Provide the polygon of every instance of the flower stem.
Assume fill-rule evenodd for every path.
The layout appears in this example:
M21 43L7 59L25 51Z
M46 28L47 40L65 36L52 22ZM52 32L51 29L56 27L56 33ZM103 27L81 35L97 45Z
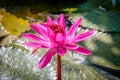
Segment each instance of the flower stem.
M57 56L57 80L61 80L61 57L58 53Z

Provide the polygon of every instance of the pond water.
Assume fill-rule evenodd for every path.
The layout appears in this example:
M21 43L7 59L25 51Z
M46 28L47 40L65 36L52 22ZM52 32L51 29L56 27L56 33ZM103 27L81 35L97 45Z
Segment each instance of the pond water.
M47 50L41 50L37 51L35 55L31 55L30 51L31 53L32 48L26 47L19 44L26 40L24 39L18 39L12 46L6 47L1 47L0 50L0 80L56 80L56 56L53 60L46 68L42 69L38 69L37 67L39 60L45 52ZM90 65L89 66L89 62L86 60L86 56L83 56L75 53L69 52L68 53L65 57L62 58L62 79L65 80L118 80L120 79L112 75L111 74L104 71L96 68Z

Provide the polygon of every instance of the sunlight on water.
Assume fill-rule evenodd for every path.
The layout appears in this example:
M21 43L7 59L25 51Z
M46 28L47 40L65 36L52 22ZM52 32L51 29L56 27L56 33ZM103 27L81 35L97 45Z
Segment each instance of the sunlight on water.
M0 80L34 80L32 79L37 80L55 80L56 78L56 74L53 67L51 65L50 63L45 69L38 69L37 67L40 57L36 55L32 55L29 53L27 53L27 52L20 49L14 49L13 47L9 47L5 48L6 47L1 47L0 50L0 59L2 60L0 64L2 63L2 66L0 66Z
M1 47L0 50L0 80L56 80L56 56L49 65L43 69L37 69L38 63L40 59L43 55L45 52L46 51L41 49L37 51L35 55L31 55L32 48L25 46L24 47L21 43L28 41L25 39L18 39L18 40L14 42L12 46L8 47ZM86 56L80 55L76 53L70 52L69 50L68 54L63 57L62 58L62 80L96 80L96 76L97 78L97 80L115 80L113 79L117 80L116 78L112 77L112 78L107 75L105 74L108 74L103 71L102 73L101 70L96 69L89 65L88 65L84 63L88 63L87 58Z

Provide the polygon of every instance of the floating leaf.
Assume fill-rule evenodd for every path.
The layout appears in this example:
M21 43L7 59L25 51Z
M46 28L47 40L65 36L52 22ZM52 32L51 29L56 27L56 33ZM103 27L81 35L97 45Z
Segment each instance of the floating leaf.
M120 34L118 33L105 33L97 31L94 36L95 37L91 37L93 38L87 40L80 44L86 47L91 50L92 50L93 55L92 53L92 55L88 57L89 61L96 64L107 67L114 69L118 69L119 71L120 67L120 62L119 64L120 60L120 36L119 38ZM80 28L79 28L78 33L79 31L83 31L86 29Z
M120 36L119 38L120 34L118 33L105 33L97 31L98 32L96 32L94 37L85 41L86 42L81 43L83 46L88 47L91 51L92 49L93 54L91 56L90 55L88 59L92 62L96 64L111 68L116 69L120 69L120 62L119 64L120 60ZM90 28L94 28L105 31L111 31L120 32L120 26L119 28L120 22L120 15L119 15L116 13L108 12L97 10L92 10L88 12L87 11L83 13L70 13L69 16L74 20L79 17L83 17L83 21L82 26ZM83 31L87 29L79 28L78 31Z
M9 46L12 42L13 41L17 38L19 38L17 36L13 35L6 35L0 42L0 46L6 46L4 45Z
M21 34L22 33L26 31L27 30L29 30L29 25L28 20L25 20L21 18L17 18L15 15L11 14L10 13L5 11L6 10L0 9L0 14L2 17L2 18L1 22L5 29L6 30L11 34L13 35L20 36Z
M96 10L90 10L92 11L87 11L83 13L72 13L68 14L71 18L71 20L72 18L74 22L78 17L82 17L83 19L82 24L81 25L85 27L94 28L102 30L115 31L120 31L120 26L119 28L120 22L119 18L120 20L120 15L119 14L114 12L115 13L111 12Z
M4 28L0 22L0 37L4 36L8 34L10 33L8 32L4 29Z

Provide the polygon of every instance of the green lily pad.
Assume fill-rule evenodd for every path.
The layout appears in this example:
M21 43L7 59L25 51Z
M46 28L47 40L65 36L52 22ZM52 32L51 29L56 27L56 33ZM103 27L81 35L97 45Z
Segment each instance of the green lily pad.
M113 34L109 33L104 33L97 31L96 32L93 37L90 38L80 43L80 45L81 45L91 50L92 52L92 56L91 54L88 58L90 62L103 66L108 67L114 69L118 69L119 71L120 67L120 36L119 38L120 34L118 33L113 33L115 34L111 33ZM85 31L85 29L80 28L78 31L78 32L83 31Z
M71 13L68 15L72 18L70 19L73 19L74 22L77 18L82 17L83 19L82 24L80 25L87 27L94 28L102 30L115 31L120 31L120 26L119 28L120 22L119 18L120 20L120 15L116 13L108 12L97 10L90 10L92 11L81 13Z
M107 67L114 69L118 69L119 71L120 67L120 36L119 38L120 34L118 33L105 33L97 31L93 37L87 40L82 43L79 44L84 45L82 46L86 47L92 51L93 53L88 59L92 62L99 65ZM87 11L82 13L78 12L80 13L70 13L68 14L74 22L77 18L82 17L83 19L82 23L81 25L87 28L94 28L98 30L107 31L111 31L120 32L120 26L119 28L120 22L120 15L118 13L114 12L101 11L96 9L97 10L93 9L95 10ZM90 30L88 29L79 28L78 31L78 32L82 31L83 32L86 30Z

